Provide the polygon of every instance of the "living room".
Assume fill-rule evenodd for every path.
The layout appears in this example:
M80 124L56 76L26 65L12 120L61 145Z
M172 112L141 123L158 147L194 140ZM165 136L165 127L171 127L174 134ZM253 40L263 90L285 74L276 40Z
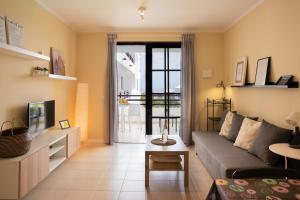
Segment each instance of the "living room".
M300 139L299 127L300 119L299 91L300 13L300 0L244 0L130 1L126 2L102 0L98 1L44 0L0 0L0 89L2 96L0 107L1 134L0 139L0 199L139 199L300 199L299 151Z

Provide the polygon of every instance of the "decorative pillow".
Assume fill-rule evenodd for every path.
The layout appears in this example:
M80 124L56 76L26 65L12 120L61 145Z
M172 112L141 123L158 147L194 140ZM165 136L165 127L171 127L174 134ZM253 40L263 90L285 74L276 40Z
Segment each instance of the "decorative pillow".
M220 131L219 135L221 136L228 137L229 131L231 127L232 120L233 114L232 112L227 112L225 119Z
M261 122L256 121L248 118L245 118L243 121L237 137L234 144L233 145L241 148L247 150L249 150L250 147L254 141L255 138L261 125Z
M236 113L233 113L232 122L231 127L228 134L228 140L235 141L237 136L238 136L239 131L243 121L245 117Z
M249 152L255 155L265 162L267 164L273 166L277 164L280 157L280 156L270 151L269 148L270 145L276 143L287 143L290 139L292 135L292 130L289 130L282 128L276 126L267 122L264 119L258 131L257 136L249 150Z
M222 114L219 122L217 126L217 131L220 131L224 122L228 112L229 112L229 110L225 110Z

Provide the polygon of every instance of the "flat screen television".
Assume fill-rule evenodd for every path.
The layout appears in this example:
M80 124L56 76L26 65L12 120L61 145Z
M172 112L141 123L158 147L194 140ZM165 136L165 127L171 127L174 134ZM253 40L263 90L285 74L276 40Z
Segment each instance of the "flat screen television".
M28 119L27 124L28 122L29 133L34 134L36 134L40 132L45 129L55 126L55 103L54 99L49 101L37 102L32 102L28 104Z

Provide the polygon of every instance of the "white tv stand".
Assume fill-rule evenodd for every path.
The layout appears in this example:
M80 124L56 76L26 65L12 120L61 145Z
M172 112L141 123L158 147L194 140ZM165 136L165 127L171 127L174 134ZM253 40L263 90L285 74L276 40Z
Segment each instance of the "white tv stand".
M80 128L78 127L63 130L57 129L48 130L35 137L32 142L29 152L21 156L13 158L0 159L0 199L20 199L27 194L56 168L75 153L80 147Z

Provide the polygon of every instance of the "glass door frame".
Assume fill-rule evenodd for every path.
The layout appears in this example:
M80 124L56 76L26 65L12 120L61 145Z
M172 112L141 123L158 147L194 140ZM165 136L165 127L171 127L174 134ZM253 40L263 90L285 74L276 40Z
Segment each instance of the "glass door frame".
M146 102L146 110L145 115L146 123L145 125L146 135L152 135L152 119L156 117L152 117L152 107L153 105L152 100L153 96L152 87L152 72L155 71L164 71L165 80L164 83L164 96L167 97L167 103L165 98L165 118L170 119L169 108L170 102L169 95L170 97L169 88L169 81L167 84L166 81L169 80L169 72L172 71L181 71L181 67L180 69L174 69L170 70L169 67L169 55L166 51L170 48L181 48L181 42L117 42L117 45L145 45L146 50L145 55L146 53L146 67L145 74ZM165 64L164 69L154 69L153 71L152 64L152 49L154 49L155 48L164 48L165 53L164 54ZM166 112L168 112L168 116L166 116ZM179 97L182 94L178 93ZM166 105L166 103L168 107L167 109ZM170 123L169 121L168 119L168 123Z

